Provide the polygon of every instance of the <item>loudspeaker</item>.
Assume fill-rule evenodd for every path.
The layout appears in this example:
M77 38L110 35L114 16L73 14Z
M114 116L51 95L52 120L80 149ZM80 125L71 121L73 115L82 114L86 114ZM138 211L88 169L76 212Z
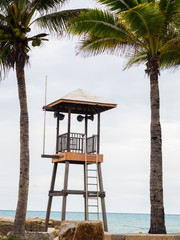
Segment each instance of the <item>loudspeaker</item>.
M82 122L84 118L86 118L92 121L94 120L94 115L90 115L86 117L87 116L78 115L77 118L78 121L81 122Z
M54 112L54 118L60 117L59 118L59 120L62 121L64 119L65 115L58 112Z

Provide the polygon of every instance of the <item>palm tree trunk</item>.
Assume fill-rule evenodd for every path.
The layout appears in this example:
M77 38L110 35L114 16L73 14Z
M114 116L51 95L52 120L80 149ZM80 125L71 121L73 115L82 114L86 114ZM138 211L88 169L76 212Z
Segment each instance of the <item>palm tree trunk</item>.
M162 140L161 135L160 112L160 100L159 95L158 76L159 72L158 61L159 60L158 56L153 56L155 57L151 57L149 64L150 68L150 84L151 96L150 94L151 102L151 151L150 174L150 191L151 213L151 224L150 228L149 233L156 234L164 234L166 233L164 213L163 198L163 186L162 163Z
M17 62L16 63L16 70L18 89L20 105L20 169L19 184L18 201L16 211L15 220L11 231L9 235L20 239L25 239L25 223L27 207L28 196L29 182L29 128L28 111L27 106L26 87L25 83L24 66L24 61L19 61Z

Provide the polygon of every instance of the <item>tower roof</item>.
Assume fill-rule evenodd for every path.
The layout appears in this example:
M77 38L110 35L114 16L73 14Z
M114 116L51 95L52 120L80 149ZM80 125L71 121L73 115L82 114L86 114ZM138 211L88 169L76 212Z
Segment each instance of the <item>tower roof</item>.
M44 110L56 112L68 112L69 107L70 108L72 113L83 114L95 114L111 109L116 107L117 105L101 97L97 96L94 95L81 89L78 89L74 91L67 94L58 100L51 103L43 107Z

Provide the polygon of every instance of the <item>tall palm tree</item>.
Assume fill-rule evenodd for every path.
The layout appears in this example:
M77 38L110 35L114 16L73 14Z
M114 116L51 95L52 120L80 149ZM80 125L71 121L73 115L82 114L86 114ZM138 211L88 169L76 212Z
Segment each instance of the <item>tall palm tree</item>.
M66 21L80 13L80 10L57 11L67 0L0 0L0 63L1 71L0 73L1 79L5 77L6 72L12 68L16 70L20 107L20 166L19 189L17 206L14 224L10 233L10 236L22 239L25 239L25 221L27 206L29 180L29 129L28 114L26 92L25 76L24 69L29 59L28 52L34 47L40 46L42 42L47 40L48 32L55 32L61 35L66 25ZM46 31L33 36L30 36L32 24L37 24L40 28Z
M158 79L160 73L160 69L180 66L180 0L175 0L96 0L108 9L104 10L93 9L83 13L83 12L77 17L73 18L70 22L70 32L82 36L79 49L79 53L81 53L85 56L95 55L104 53L117 54L123 55L129 59L126 68L130 67L135 64L140 64L145 63L147 67L145 71L149 76L150 80L151 120L151 145L150 168L150 191L151 213L151 223L149 233L158 234L166 233L164 216L162 162L162 143L160 117L160 101Z

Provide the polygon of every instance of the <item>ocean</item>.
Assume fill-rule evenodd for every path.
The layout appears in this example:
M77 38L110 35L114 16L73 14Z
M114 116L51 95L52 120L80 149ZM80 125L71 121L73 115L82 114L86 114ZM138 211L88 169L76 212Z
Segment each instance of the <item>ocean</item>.
M149 228L150 224L150 216L149 214L129 213L107 213L108 225L108 231L112 233L148 233ZM180 215L171 214L167 214L166 217L166 228L168 233L176 233L180 232ZM84 220L84 214L81 212L67 212L66 215L66 220ZM32 218L38 217L41 218L45 218L46 212L44 211L28 211L27 213L27 217ZM15 211L13 210L0 210L0 217L14 217L15 215ZM61 216L61 212L52 211L51 214L51 218L54 219L60 220ZM102 216L100 214L100 220L102 220Z

